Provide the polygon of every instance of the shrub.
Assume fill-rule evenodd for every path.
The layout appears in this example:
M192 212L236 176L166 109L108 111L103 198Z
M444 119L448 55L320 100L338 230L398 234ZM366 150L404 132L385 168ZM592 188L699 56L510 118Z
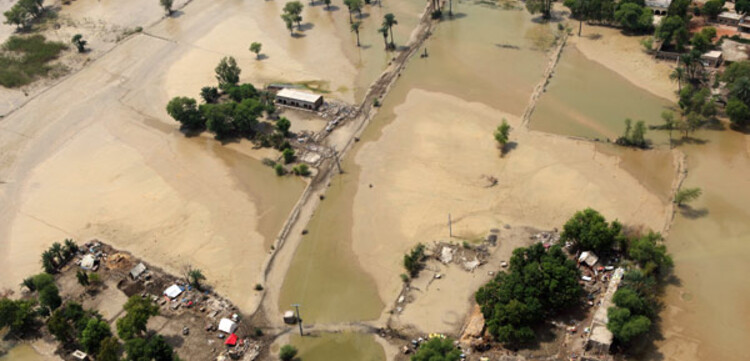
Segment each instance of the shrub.
M280 350L279 356L282 361L290 361L297 355L298 351L294 346L290 345L286 345L282 346Z
M425 247L423 243L419 243L411 250L409 254L404 255L404 259L403 264L408 273L412 277L416 277L421 270L424 266L424 255Z

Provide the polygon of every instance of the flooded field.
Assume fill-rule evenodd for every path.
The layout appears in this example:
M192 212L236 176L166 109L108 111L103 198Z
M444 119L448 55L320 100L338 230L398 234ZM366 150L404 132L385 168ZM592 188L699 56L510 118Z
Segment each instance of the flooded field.
M682 146L688 157L689 172L685 187L701 187L704 193L698 200L679 212L666 245L674 256L676 284L668 288L664 301L667 307L663 313L663 340L657 342L658 350L644 359L676 361L711 360L745 361L747 357L741 346L750 343L750 286L746 276L750 271L750 207L750 137L731 130L719 131L701 131L695 135L708 143Z
M292 336L291 344L298 348L299 352L298 356L301 360L308 361L356 360L361 361L379 361L385 359L385 354L382 348L374 339L373 335L345 332L343 333L327 333L319 335L300 337L298 335Z
M675 106L673 102L653 95L631 83L620 75L587 58L573 46L567 46L564 50L555 72L547 87L547 91L542 95L530 122L532 129L559 134L613 140L623 134L625 128L624 123L625 118L630 118L635 122L643 119L647 125L657 125L661 123L660 113ZM646 137L656 144L666 144L668 140L664 132L649 132Z
M10 349L9 349L7 353L0 356L0 361L47 361L60 360L56 357L52 358L46 357L38 353L30 346L26 344L19 344Z

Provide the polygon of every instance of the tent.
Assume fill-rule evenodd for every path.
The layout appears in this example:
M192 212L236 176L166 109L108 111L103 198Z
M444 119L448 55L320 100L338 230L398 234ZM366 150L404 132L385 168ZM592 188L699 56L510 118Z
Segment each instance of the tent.
M164 291L164 295L171 299L173 299L179 296L184 290L183 288L175 284L173 284L168 288Z
M96 263L96 259L93 254L87 254L82 258L80 266L85 270L93 270Z
M222 318L220 321L218 328L219 331L224 332L232 335L237 328L237 324L233 321L227 318Z
M236 334L232 333L226 340L224 344L230 346L235 346L238 338Z

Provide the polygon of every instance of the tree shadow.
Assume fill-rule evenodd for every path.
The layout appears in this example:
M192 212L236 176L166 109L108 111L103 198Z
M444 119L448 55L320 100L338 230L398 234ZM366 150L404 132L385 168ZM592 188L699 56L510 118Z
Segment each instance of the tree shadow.
M688 205L683 205L679 207L681 215L689 219L696 219L704 217L709 214L709 210L706 208L696 209Z
M452 21L462 19L468 16L467 15L466 13L460 13L454 12L453 15L444 15L441 21Z
M507 44L502 44L496 43L495 46L502 49L521 50L521 47L519 46Z
M603 36L603 35L599 33L596 33L592 34L584 35L582 36L591 40L598 40L602 38Z
M184 11L180 10L176 10L171 13L172 14L165 16L168 18L179 18L185 14Z
M355 17L358 19L365 19L370 17L370 14L368 13L357 13L359 14Z
M180 335L171 335L167 336L163 336L165 340L167 343L175 348L177 348L181 347L184 343L184 338Z
M673 145L678 146L685 144L690 144L703 145L709 143L709 140L692 137L688 136L689 137L682 137L678 139L673 140Z
M291 34L291 37L296 38L302 38L306 37L306 34L298 32L296 32Z
M256 60L260 61L265 60L269 58L266 54L260 53L262 54L259 54L256 58Z
M503 156L507 155L509 153L513 150L514 150L518 147L518 143L514 141L510 141L504 145L501 149L501 152Z
M340 10L340 7L335 5L331 5L324 9L326 11L332 12Z
M190 138L199 136L207 129L193 129L182 127L181 126L179 130L185 137Z
M372 45L366 44L364 44L359 46L360 49L365 50L372 48Z
M299 32L300 31L307 31L312 29L316 26L313 23L309 22L302 24L297 28Z
M750 135L750 127L746 126L741 126L733 124L731 124L729 128L732 130L746 135Z

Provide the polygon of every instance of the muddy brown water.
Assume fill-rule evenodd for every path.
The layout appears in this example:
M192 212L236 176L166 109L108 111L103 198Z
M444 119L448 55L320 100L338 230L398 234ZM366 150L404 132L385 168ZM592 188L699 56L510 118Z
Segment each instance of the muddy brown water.
M307 361L353 360L364 361L377 361L382 360L386 357L383 349L374 339L371 335L357 333L345 332L343 333L331 333L313 336L301 337L297 335L293 336L291 341L299 350L299 359Z
M532 116L530 124L532 129L559 134L614 140L624 132L624 119L630 118L634 121L643 120L648 125L657 125L661 123L661 112L674 108L674 102L656 96L636 86L618 74L595 62L586 58L574 45L567 45L545 92L541 97ZM667 138L665 132L648 132L646 137L656 144L667 144Z
M6 354L0 356L0 361L30 361L51 360L38 353L30 346L26 344L19 344L10 349Z

